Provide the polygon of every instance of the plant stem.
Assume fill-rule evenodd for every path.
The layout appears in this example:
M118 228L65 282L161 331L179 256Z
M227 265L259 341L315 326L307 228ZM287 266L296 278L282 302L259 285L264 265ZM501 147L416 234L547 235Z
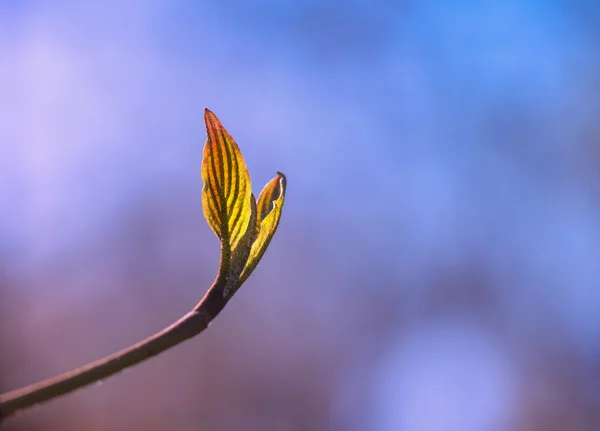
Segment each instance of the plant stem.
M202 332L224 307L227 301L223 297L223 280L219 276L205 296L195 308L170 326L138 343L106 357L79 368L49 379L0 395L0 422L18 411L63 395L90 384L106 378L125 369L160 353Z

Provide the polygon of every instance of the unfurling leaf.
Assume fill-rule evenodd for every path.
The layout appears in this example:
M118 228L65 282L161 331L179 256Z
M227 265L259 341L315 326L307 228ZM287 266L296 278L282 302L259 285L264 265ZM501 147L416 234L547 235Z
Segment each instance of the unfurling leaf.
M256 267L264 254L278 226L281 216L285 193L286 185L286 178L282 173L278 172L276 177L271 180L262 190L257 203L257 212L260 222L258 235L252 246L246 265L240 276L239 281L240 285L247 279Z
M280 220L286 185L285 176L280 173L264 187L257 202L252 194L250 179L243 157L236 143L214 114L206 108L205 117L207 133L207 141L205 145L201 170L204 183L202 198L203 211L210 227L221 241L221 262L216 282L213 288L218 289L225 302L230 298L258 265L276 230Z
M206 108L205 117L207 133L207 141L205 145L201 170L204 183L202 198L203 209L207 220L210 226L222 243L223 253L228 258L246 232L251 216L251 186L249 174L242 155L235 141L212 112Z
M229 274L223 290L223 297L230 297L237 289L241 285L238 281L248 259L252 245L256 239L258 232L256 221L257 219L257 210L256 201L253 194L251 197L251 215L246 233L231 254L231 259L229 267Z

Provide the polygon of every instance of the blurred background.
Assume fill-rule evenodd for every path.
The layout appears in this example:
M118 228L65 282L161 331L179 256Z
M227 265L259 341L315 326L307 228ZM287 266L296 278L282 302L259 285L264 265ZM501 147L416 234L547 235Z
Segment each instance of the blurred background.
M591 431L600 429L600 6L593 0L496 1L309 1L219 2L165 1L46 2L0 1L0 390L5 391L69 370L141 340L179 318L197 303L216 275L220 245L203 218L199 169L205 136L203 108L213 109L241 146L257 193L278 169L288 176L288 192L280 228L259 267L206 333L102 383L35 408L5 423L6 430L158 430Z

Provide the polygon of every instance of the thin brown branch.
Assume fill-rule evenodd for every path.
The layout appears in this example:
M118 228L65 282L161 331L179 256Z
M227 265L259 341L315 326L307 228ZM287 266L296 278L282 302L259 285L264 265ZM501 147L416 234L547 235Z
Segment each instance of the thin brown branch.
M138 343L104 358L79 368L40 382L0 395L0 422L19 411L71 392L90 384L104 379L160 353L202 332L224 307L227 301L223 298L222 277L218 277L215 283L196 307L190 312L168 327Z

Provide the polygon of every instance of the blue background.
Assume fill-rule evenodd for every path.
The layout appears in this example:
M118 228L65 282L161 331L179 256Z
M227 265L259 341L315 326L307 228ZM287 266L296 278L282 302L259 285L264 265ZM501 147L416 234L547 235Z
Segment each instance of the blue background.
M271 1L258 2L112 1L98 2L0 2L0 330L2 377L0 388L7 390L68 370L133 343L171 323L194 306L216 275L220 245L202 217L200 166L204 137L203 107L213 110L239 143L257 192L279 169L288 176L288 193L280 228L260 266L206 333L101 385L42 406L9 422L6 429L121 430L131 429L457 431L596 430L600 428L600 6L595 1Z

